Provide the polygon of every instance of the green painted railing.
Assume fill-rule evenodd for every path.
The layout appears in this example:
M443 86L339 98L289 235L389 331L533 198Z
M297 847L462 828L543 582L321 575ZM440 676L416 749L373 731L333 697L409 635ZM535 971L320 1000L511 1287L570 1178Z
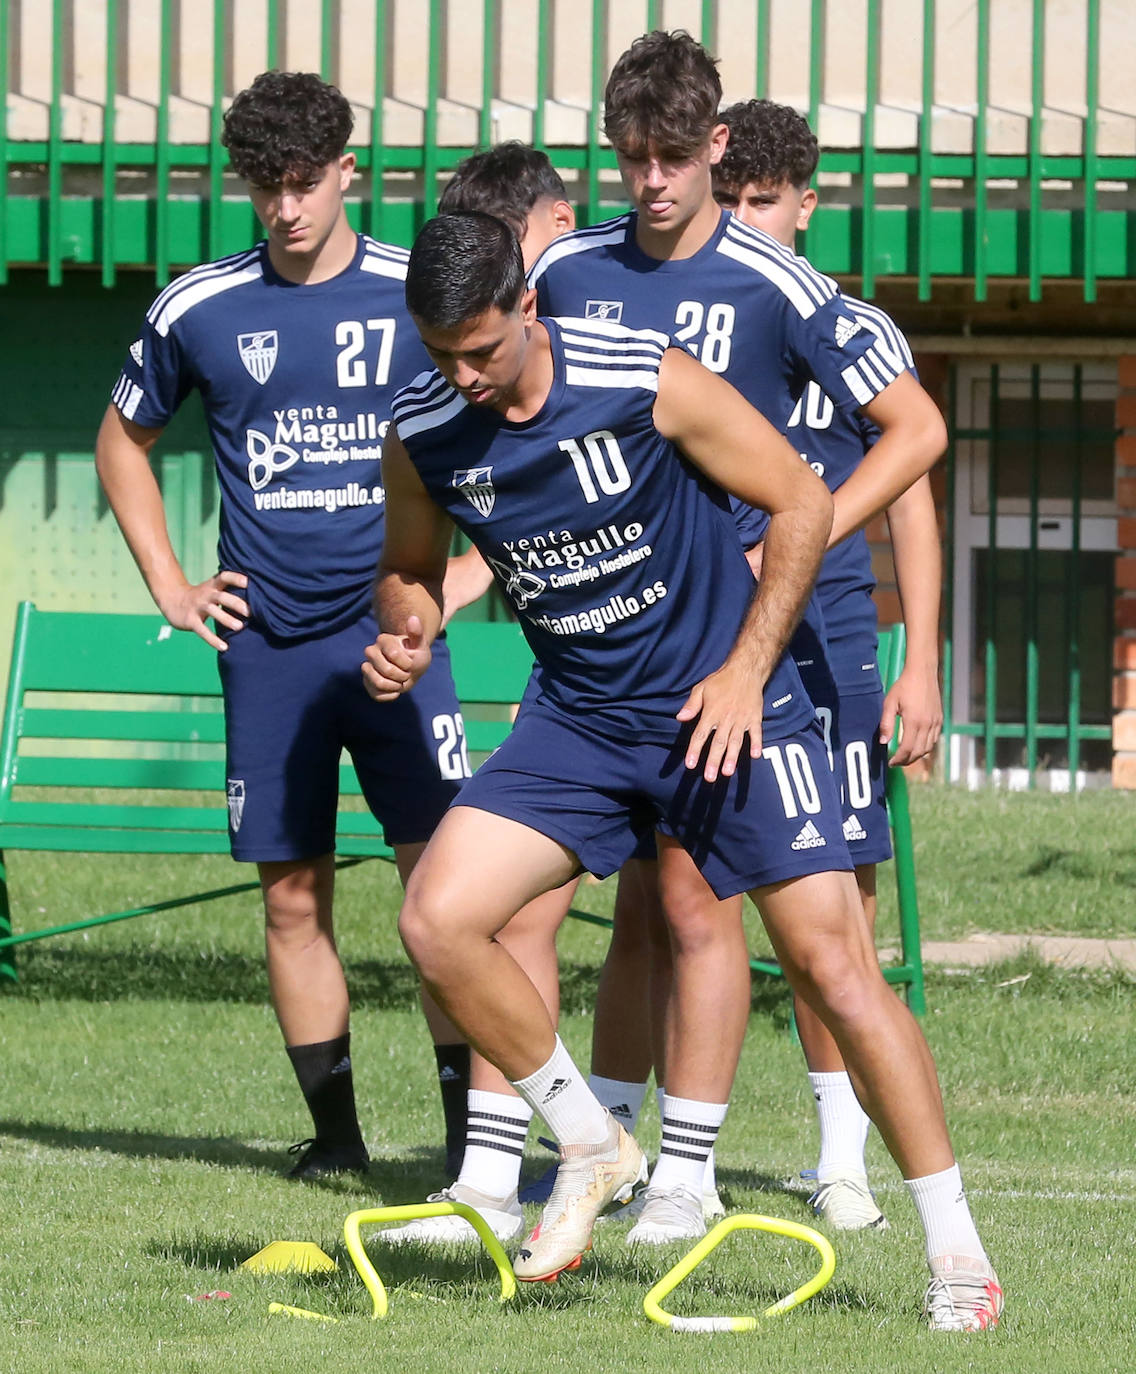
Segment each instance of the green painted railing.
M928 299L936 276L971 278L976 301L986 299L991 278L1023 278L1036 301L1047 277L1082 280L1085 300L1095 300L1101 279L1136 276L1135 214L1117 195L1104 196L1119 208L1101 210L1098 186L1136 178L1136 156L1103 156L1099 150L1102 27L1101 0L1083 0L1085 39L1081 152L1074 155L1047 156L1043 144L1046 0L1027 0L1030 88L1027 133L1019 153L998 155L989 151L991 0L976 0L972 151L935 151L936 84L946 63L936 44L936 0L914 0L901 17L879 0L866 0L861 147L823 150L821 172L849 174L852 186L817 213L806 244L810 257L825 270L862 279L862 293L871 296L882 276L914 276L920 299ZM101 139L81 142L63 139L64 60L74 8L63 0L51 0L50 105L46 140L16 141L0 128L0 171L10 192L0 205L0 282L11 265L43 265L55 285L71 264L99 265L104 285L113 285L118 267L150 265L163 283L173 268L244 247L255 225L235 186L224 195L224 155L217 138L231 62L233 0L213 0L200 9L213 41L208 145L171 142L171 104L176 66L175 0L160 0L155 61L158 91L153 142L120 139L114 97L121 89L122 65L117 37L127 10L120 0L104 0L107 34ZM460 9L429 0L420 4L427 54L421 147L389 142L383 107L391 49L388 25L396 0L376 0L373 32L364 36L374 54L370 115L356 127L363 199L352 208L358 227L404 243L435 206L439 177L473 149L439 142L439 100L445 93L446 45L453 47ZM608 63L608 0L578 5L580 22L590 26L588 98L583 142L573 147L546 143L552 88L553 0L530 0L536 48L532 135L561 168L581 172L581 220L592 222L619 207L619 189L602 177L615 161L601 137L600 101ZM919 100L911 148L881 148L876 137L886 23L921 23ZM471 10L472 58L480 63L480 100L475 133L483 145L493 137L500 21L505 0L484 0ZM826 102L826 46L836 8L822 0L799 7L807 30L807 112L814 124ZM772 0L753 0L754 67L749 90L729 90L728 98L757 94L779 98ZM341 41L337 0L320 0L317 55L322 73L337 79ZM8 104L18 8L0 0L0 99ZM285 59L284 4L267 0L263 63L276 66ZM719 3L701 0L696 34L714 49L730 42ZM149 195L124 194L122 172L143 170L153 176ZM646 27L672 21L668 6L648 0L639 7ZM178 192L175 173L185 169L201 172L204 188L189 196ZM415 174L417 188L410 201L384 178L393 172ZM42 189L25 195L9 172L44 175ZM906 199L881 195L882 179L905 176ZM98 195L72 177L84 169L101 169ZM1019 188L1015 204L992 198L992 184ZM1074 195L1049 196L1050 182L1072 184ZM948 199L939 188L946 179L956 184Z

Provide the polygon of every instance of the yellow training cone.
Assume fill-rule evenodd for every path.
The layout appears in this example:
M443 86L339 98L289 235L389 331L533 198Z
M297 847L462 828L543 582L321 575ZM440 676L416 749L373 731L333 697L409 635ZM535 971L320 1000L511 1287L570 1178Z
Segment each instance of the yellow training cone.
M275 1273L312 1273L336 1271L338 1267L335 1261L313 1242L274 1241L244 1261L241 1266L251 1272L260 1274Z

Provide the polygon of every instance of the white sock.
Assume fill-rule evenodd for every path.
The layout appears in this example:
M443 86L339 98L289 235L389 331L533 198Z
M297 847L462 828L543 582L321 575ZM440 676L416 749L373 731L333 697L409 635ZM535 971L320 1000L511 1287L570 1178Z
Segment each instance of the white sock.
M659 1156L649 1182L652 1188L670 1188L681 1186L701 1197L706 1163L727 1110L728 1104L715 1104L668 1096L664 1099L662 1141Z
M715 1150L711 1149L707 1157L703 1173L702 1190L705 1195L717 1193L715 1157Z
M513 1086L533 1109L540 1114L561 1147L578 1144L597 1144L607 1139L610 1127L609 1115L590 1090L584 1078L557 1035L554 1050L548 1061L528 1077L514 1082Z
M467 1092L467 1140L458 1182L494 1198L507 1198L517 1191L522 1163L524 1144L533 1109L522 1099L516 1096L472 1090Z
M666 1091L664 1086L657 1086L655 1095L660 1122L662 1122L664 1115L664 1107L666 1096Z
M927 1260L944 1255L958 1255L985 1260L986 1253L977 1234L965 1196L958 1163L941 1172L906 1182L925 1231Z
M607 1078L593 1073L589 1077L588 1086L597 1099L628 1132L633 1134L635 1129L646 1093L647 1086L645 1082L631 1082Z
M864 1152L870 1121L857 1099L847 1072L810 1073L808 1077L816 1101L820 1136L820 1151L817 1172L818 1182L826 1182L836 1174L852 1172L866 1174Z

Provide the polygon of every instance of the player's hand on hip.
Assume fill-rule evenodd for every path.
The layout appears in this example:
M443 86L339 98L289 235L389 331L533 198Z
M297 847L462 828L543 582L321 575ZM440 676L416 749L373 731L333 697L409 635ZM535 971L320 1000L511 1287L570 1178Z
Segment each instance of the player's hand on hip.
M376 701L392 701L409 691L426 670L432 659L431 649L425 642L421 620L416 616L409 616L404 634L380 633L373 644L367 647L362 672L365 690Z
M693 770L701 766L706 782L714 782L720 775L731 777L744 750L752 758L760 757L763 710L763 697L752 672L742 665L728 662L723 667L696 684L676 717L680 721L697 720L686 750L685 767Z
M243 590L248 586L247 574L222 569L201 584L194 585L187 583L159 601L159 609L170 624L175 628L194 632L215 649L225 652L228 644L207 625L206 620L211 617L216 624L234 632L242 629L250 613L246 600L230 589L237 588Z
M897 716L902 725L899 743L890 759L891 766L908 765L926 756L934 750L940 737L943 720L942 702L936 671L930 669L924 670L908 665L885 696L879 734L881 743L890 744L897 727Z

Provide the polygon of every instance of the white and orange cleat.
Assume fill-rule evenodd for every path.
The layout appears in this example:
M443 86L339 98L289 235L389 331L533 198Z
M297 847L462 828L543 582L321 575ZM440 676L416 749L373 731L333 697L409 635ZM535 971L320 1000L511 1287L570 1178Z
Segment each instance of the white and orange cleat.
M584 1253L591 1248L593 1227L600 1212L612 1203L628 1197L636 1184L647 1180L647 1159L637 1142L610 1115L608 1139L597 1144L562 1146L560 1164L553 1189L538 1224L523 1243L513 1266L517 1279L529 1282L553 1282L561 1272L578 1268Z
M930 1330L970 1332L990 1329L997 1325L1003 1309L1003 1294L996 1274L988 1260L958 1255L943 1255L930 1260L931 1280L925 1293L924 1310Z

